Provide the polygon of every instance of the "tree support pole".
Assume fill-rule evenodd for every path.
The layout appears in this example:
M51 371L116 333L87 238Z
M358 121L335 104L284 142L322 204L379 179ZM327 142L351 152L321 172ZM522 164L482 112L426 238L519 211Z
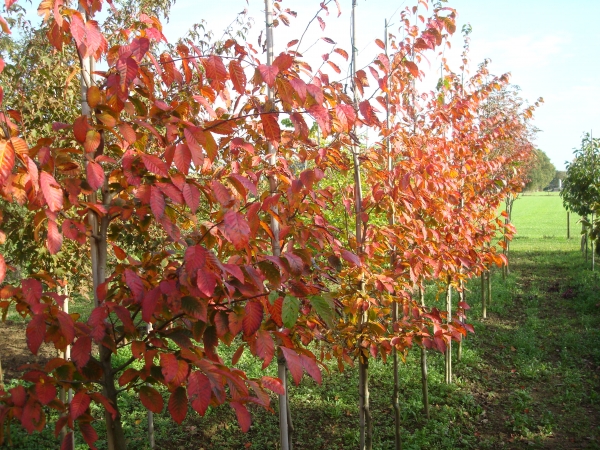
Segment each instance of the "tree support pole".
M427 356L427 352L426 348L422 344L421 349L421 367L422 389L422 398L424 409L425 414L427 419L431 418L430 417L430 413L428 393L428 375ZM425 305L425 301L424 290L420 286L419 291L421 306L424 307Z
M452 341L450 340L447 346L445 356L445 380L446 384L452 384ZM446 298L447 324L450 325L452 320L452 290L451 285L449 279L447 285Z

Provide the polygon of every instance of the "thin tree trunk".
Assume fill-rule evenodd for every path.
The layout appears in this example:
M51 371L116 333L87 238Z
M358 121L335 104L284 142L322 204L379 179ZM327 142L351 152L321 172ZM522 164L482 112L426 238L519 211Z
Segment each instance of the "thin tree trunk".
M428 376L427 355L427 351L425 347L421 345L421 366L422 388L422 397L425 415L428 420L430 417L430 413L428 393ZM424 290L420 286L419 290L421 306L425 307L425 301Z
M491 270L488 270L486 274L487 286L487 304L488 306L492 304L492 291L491 274Z
M289 419L292 413L288 411L289 404L288 395L287 371L285 360L283 356L277 359L278 367L278 376L282 382L285 394L278 396L279 412L280 445L282 450L290 450L291 446L290 424ZM265 18L266 34L267 56L267 65L271 66L273 62L273 9L272 0L265 0ZM272 241L272 250L274 256L279 256L281 252L280 241L280 231L279 224L273 216L271 218L270 228L273 236ZM275 167L277 162L277 149L269 142L268 147L269 161L271 166ZM270 192L273 195L277 189L276 178L272 175L268 176ZM267 87L267 94L270 105L273 105L274 96L271 88ZM277 208L273 206L273 211L277 214Z
M594 246L594 242L593 238L590 242L591 248L591 269L593 273L595 270L595 255ZM591 225L593 228L594 220L594 213L592 213L591 216Z
M72 397L72 393L71 389L61 388L60 393L60 397L61 402L67 406L71 403ZM62 310L69 315L69 292L66 283L63 289L63 294L65 297ZM63 353L63 357L66 361L71 359L71 347L72 346L68 345ZM67 426L64 426L61 430L60 435L62 443L64 440L67 436L69 431ZM70 434L71 445L73 449L75 446L75 432L71 433Z
M401 431L401 412L399 402L399 360L396 347L393 347L393 371L394 383L392 399L392 404L394 411L394 420L395 418L394 426L395 446L395 450L402 450ZM393 323L396 323L398 319L398 305L395 301L393 305L392 315Z
M487 293L486 284L486 272L487 271L483 270L480 277L481 279L481 290L482 312L482 318L485 319L487 318L487 310L486 291Z
M569 240L571 239L570 232L570 213L571 212L567 211L567 239Z
M369 393L368 354L364 354L361 350L359 357L359 416L360 438L360 450L372 450L372 422L370 410ZM356 246L358 255L362 255L363 251L362 220L361 216L362 212L362 192L359 153L360 148L354 143L352 149L354 177ZM357 69L356 66L357 53L356 34L356 12L357 0L353 0L352 4L351 31L352 59L352 79L354 102L357 103L357 93L355 79ZM363 312L359 319L359 327L362 329L366 324L368 320L367 312ZM358 287L358 291L364 294L364 281L361 277Z
M399 401L399 361L397 349L394 346L392 351L393 365L393 370L394 384L392 398L392 404L394 412L394 428L395 450L402 450L401 431L401 413ZM388 179L391 186L392 177L393 163L389 138L389 135L386 139L387 161L387 165ZM388 91L386 94L386 129L389 130L390 126L389 95L389 79L388 81ZM392 320L394 324L398 321L399 311L399 305L394 301L392 309ZM388 55L388 23L386 18L385 23L384 31L385 51L387 57ZM390 265L393 271L396 261L395 248L391 251L390 261ZM389 219L389 225L395 226L395 214L394 205L392 205L392 210Z
M148 433L148 443L151 450L156 448L155 438L154 417L154 413L148 409L147 413ZM148 322L147 327L147 332L149 335L153 328L152 324Z
M115 374L112 367L112 351L100 344L99 349L100 364L103 370L103 377L102 381L103 395L110 401L117 412L115 419L108 411L104 412L107 434L107 444L108 450L126 450L126 443L117 402L117 392L115 386ZM99 300L97 294L97 289L106 279L107 245L108 216L103 216L99 222L97 213L89 212L88 219L90 226L90 244L94 302L94 307L99 307ZM92 112L87 102L87 89L93 84L94 62L93 57L81 58L82 65L81 70L81 95L80 99L82 114L88 116L91 121ZM104 206L108 207L110 203L110 193L108 189L108 180L106 180L102 189ZM97 196L95 192L89 195L89 203L97 204ZM90 19L80 4L79 11L86 20Z
M458 344L457 353L457 361L461 361L462 360L463 348L463 342L465 338L464 335L459 342ZM461 278L460 285L459 298L459 302L465 302L465 290L464 283ZM461 317L460 319L461 323L465 324L465 317ZM467 313L463 311L463 315Z
M289 395L286 395L286 404L287 416L288 436L288 440L289 450L293 450L293 444L294 428L291 414L291 410L290 406L289 401L290 400ZM286 391L287 393L287 388Z
M445 355L445 381L448 385L452 383L452 342L453 341L449 340ZM448 280L446 295L447 324L451 324L452 318L452 290L450 282Z

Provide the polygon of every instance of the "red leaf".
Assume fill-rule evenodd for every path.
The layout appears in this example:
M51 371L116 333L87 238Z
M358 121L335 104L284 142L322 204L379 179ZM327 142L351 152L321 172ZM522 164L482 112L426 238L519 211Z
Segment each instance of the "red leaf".
M40 402L44 405L46 405L56 398L57 393L57 389L54 385L49 383L43 379L35 384L35 391L38 398Z
M148 292L143 298L142 303L142 320L147 323L151 321L153 313L155 312L157 302L160 295L161 295L160 288L157 287Z
M69 406L72 418L74 420L76 419L86 412L90 404L91 399L89 395L83 392L77 392L73 397Z
M314 359L304 354L300 355L302 365L308 374L320 385L322 381L322 376L320 371Z
M279 68L276 66L270 66L262 64L257 67L263 79L271 89L275 85L275 81L276 77L279 72Z
M77 340L73 345L71 349L71 357L74 362L79 369L83 368L88 362L90 358L92 349L92 342L90 336L80 336Z
M184 129L184 135L189 149L191 153L192 160L196 166L201 166L204 158L203 148L206 144L206 136L203 130L197 127L188 127Z
M98 189L103 185L105 177L104 171L101 166L101 165L94 161L88 161L86 168L87 180L90 186L94 191Z
M62 190L52 175L44 171L42 171L40 175L40 185L44 199L45 199L50 211L55 212L59 211L63 205L63 192Z
M224 215L223 228L223 232L227 240L233 244L236 250L242 250L247 246L250 236L250 228L247 221L241 213L231 210L230 210Z
M281 132L277 118L277 114L261 114L261 119L265 136L273 145L277 145L281 139Z
M304 139L308 139L309 135L309 129L303 117L300 113L295 112L290 115L290 118L294 126L294 134L297 138Z
M165 177L168 177L168 169L165 163L158 157L154 155L149 155L142 152L141 157L143 162L147 170L152 173Z
M29 278L21 281L22 291L24 299L28 304L32 306L38 304L41 298L43 291L43 287L40 281L32 278Z
M75 337L75 327L73 319L70 315L63 311L57 311L57 317L58 321L60 330L67 344L70 345L73 341Z
M86 140L88 131L91 131L92 129L88 121L88 117L84 115L77 117L73 123L73 131L75 139L80 143L84 143Z
M90 448L95 448L93 444L98 440L98 435L96 431L90 423L80 421L79 426L81 433L85 441Z
M161 413L164 405L163 399L160 393L155 389L149 386L142 386L139 390L140 399L143 405L149 410L155 413Z
M8 145L8 141L2 141L0 144L0 186L4 184L4 183L9 177L11 175L15 160L15 154L12 145Z
M48 230L46 246L50 253L51 254L56 254L59 252L62 245L63 237L59 230L56 222L52 220L49 220L48 225Z
M137 273L130 269L126 269L124 275L126 283L129 288L133 294L134 298L136 302L141 302L145 291L142 279L141 279Z
M188 374L189 367L186 361L182 360L178 360L176 356L172 354L161 353L160 358L160 364L162 368L162 372L166 382L178 386L184 381Z
M263 371L267 366L268 367L274 355L275 350L274 343L271 335L268 331L264 330L260 330L257 334L256 345L256 353L259 358L263 359L263 363L262 367Z
M284 71L290 68L293 64L293 58L290 54L286 53L280 53L275 59L272 64L277 67L278 67L279 71Z
M232 203L234 199L230 190L217 180L214 180L209 184L216 199L222 206L227 207Z
M188 174L191 162L191 154L190 149L187 145L183 144L178 144L175 148L174 157L173 162L174 160L175 165L179 171L186 175Z
M217 279L213 273L205 270L199 269L197 272L197 286L200 291L207 297L212 297L214 293L216 287Z
M348 250L342 249L341 251L341 255L343 259L344 259L352 265L355 266L361 266L361 262L358 256Z
M349 105L340 104L336 106L336 115L342 126L343 130L347 132L351 130L356 120L356 114L353 107Z
M244 71L239 61L233 59L229 64L229 70L230 78L233 84L234 89L240 94L244 94L245 90L246 82L246 76Z
M247 303L245 309L245 315L243 319L242 325L243 331L245 336L251 336L259 329L263 319L263 308L262 304L258 301L252 300Z
M160 189L155 186L151 186L150 206L153 214L159 221L164 215L166 205L164 197Z
M377 123L377 118L373 109L373 108L367 99L359 103L359 110L363 116L364 120L367 125L371 125Z
M405 61L404 64L412 75L413 77L418 78L419 74L419 70L417 66L414 62L410 61Z
M200 192L198 188L195 184L186 184L183 188L182 193L187 206L188 206L193 214L195 214L199 206L200 202Z
M228 75L227 70L224 65L221 58L214 55L202 60L202 62L205 68L207 77L210 79L219 83L226 81Z
M73 432L70 432L65 435L61 444L60 450L73 450Z
M185 388L180 386L172 393L169 399L168 404L168 409L173 419L177 424L181 424L185 418L187 414L188 406L188 400Z
M323 134L324 138L328 136L331 130L331 118L327 109L320 105L316 104L308 108L308 111L314 118L317 122Z
M285 395L286 393L285 388L283 384L279 378L275 378L266 376L261 377L262 386L270 390L279 395Z
M27 326L26 333L27 343L28 347L33 354L36 355L40 346L44 340L46 329L45 318L43 314L36 314Z
M294 350L284 347L280 347L286 360L287 366L289 370L296 385L300 385L299 384L302 378L303 372L303 366L301 358Z
M118 127L120 132L123 136L126 142L131 145L132 144L136 142L137 138L137 137L136 133L132 126L126 123L122 123L118 125Z
M251 416L245 406L240 403L236 402L230 402L230 406L235 410L238 422L243 432L248 432L250 428L251 424Z
M212 389L209 378L197 370L190 375L188 382L188 393L190 397L192 408L203 417L210 403Z

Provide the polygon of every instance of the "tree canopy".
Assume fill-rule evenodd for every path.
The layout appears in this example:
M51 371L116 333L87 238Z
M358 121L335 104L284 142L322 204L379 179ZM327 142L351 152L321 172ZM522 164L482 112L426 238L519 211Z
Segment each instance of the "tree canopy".
M527 174L528 181L524 190L529 191L540 191L549 185L556 175L556 168L544 151L537 149L535 151L535 159L530 169Z

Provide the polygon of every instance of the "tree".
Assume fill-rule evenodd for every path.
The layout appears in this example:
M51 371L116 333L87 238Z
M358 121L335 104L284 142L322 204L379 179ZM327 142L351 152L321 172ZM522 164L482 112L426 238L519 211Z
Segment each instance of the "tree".
M554 177L547 187L550 189L562 189L562 186L564 181L566 177L566 171L561 171L557 170Z
M535 149L535 161L532 166L527 175L528 181L524 189L526 191L540 191L547 187L555 177L557 172L555 167L543 150Z

